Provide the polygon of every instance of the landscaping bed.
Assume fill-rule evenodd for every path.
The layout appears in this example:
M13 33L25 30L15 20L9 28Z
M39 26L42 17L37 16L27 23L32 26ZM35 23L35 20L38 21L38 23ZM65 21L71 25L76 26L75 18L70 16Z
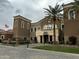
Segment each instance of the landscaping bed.
M65 52L70 53L74 53L79 54L79 47L70 46L72 47L68 46L62 45L64 46L56 45L45 45L41 46L37 46L32 48L39 49L52 51Z

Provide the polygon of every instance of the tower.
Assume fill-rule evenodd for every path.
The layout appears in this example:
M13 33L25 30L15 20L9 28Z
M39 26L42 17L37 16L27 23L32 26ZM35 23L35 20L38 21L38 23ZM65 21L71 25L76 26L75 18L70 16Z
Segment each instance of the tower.
M13 29L14 37L16 41L16 43L23 43L27 41L25 40L30 40L30 30L31 24L31 20L27 19L22 16L18 15L19 16L14 16L14 20Z

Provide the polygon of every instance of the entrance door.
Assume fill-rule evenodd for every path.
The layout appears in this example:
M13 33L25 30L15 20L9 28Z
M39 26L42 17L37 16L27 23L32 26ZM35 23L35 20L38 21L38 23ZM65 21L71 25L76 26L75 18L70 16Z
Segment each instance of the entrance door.
M52 36L50 36L50 42L52 42Z
M40 43L42 43L42 36L40 36Z
M44 35L44 43L48 43L48 35Z
M34 37L34 40L36 44L37 42L37 37Z

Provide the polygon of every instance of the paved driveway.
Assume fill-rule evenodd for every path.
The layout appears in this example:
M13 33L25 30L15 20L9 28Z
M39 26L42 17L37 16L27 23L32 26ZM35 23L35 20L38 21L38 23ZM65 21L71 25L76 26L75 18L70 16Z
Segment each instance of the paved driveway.
M27 46L22 46L16 47L6 46L0 45L0 59L79 59L79 55L78 54L74 54L64 53L51 51L41 50L34 49L28 48L25 47Z

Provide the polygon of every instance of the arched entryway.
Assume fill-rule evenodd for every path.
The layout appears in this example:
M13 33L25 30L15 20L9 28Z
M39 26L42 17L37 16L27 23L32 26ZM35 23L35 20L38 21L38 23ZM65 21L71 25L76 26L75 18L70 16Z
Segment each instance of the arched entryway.
M44 35L44 43L48 43L48 35Z
M37 43L37 37L34 37L34 42Z
M40 43L43 43L42 37L43 37L41 34L40 39Z
M48 32L44 32L43 36L44 38L44 43L48 43L49 42L48 37Z

